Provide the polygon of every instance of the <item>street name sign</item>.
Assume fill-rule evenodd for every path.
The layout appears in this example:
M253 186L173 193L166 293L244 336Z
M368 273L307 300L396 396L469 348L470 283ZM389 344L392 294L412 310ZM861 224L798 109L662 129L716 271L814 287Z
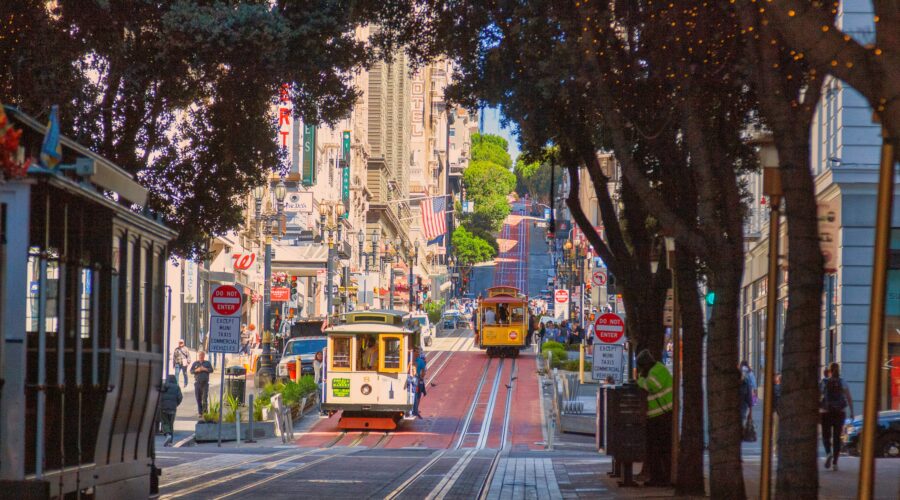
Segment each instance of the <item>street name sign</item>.
M612 313L606 313L599 316L595 322L595 335L598 341L604 344L620 344L624 343L624 337L625 325L623 320L619 315Z
M623 383L624 349L624 345L618 344L600 344L596 343L593 345L592 376L595 381L605 381L609 376L613 378L615 384L619 385Z
M211 308L209 340L209 353L238 353L240 349L240 330L242 295L239 289L231 285L216 285L211 288L210 300Z

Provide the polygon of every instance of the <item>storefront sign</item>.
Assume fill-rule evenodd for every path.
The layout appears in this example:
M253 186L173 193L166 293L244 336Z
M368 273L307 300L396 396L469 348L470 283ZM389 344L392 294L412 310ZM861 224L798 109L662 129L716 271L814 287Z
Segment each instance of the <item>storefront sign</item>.
M272 302L287 302L290 298L290 289L286 287L272 287L270 298Z
M303 129L302 172L302 182L304 186L311 186L315 184L316 180L316 125L304 124Z
M190 260L184 260L184 277L183 300L184 303L197 303L197 290L198 268L196 263Z
M312 213L313 209L313 194L310 192L291 192L287 194L284 203L284 212L289 213Z
M244 271L249 269L255 263L256 259L255 253L236 253L232 255L234 269Z

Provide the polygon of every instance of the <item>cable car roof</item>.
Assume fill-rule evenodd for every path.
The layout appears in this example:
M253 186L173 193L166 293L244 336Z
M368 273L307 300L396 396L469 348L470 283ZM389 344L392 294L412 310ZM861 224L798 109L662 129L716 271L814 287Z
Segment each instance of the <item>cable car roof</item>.
M496 296L481 300L481 304L506 304L510 303L517 304L523 304L528 300L524 297L502 296Z
M340 334L380 334L384 333L399 334L408 334L413 332L401 326L370 323L350 323L336 326L329 328L324 331L325 335Z

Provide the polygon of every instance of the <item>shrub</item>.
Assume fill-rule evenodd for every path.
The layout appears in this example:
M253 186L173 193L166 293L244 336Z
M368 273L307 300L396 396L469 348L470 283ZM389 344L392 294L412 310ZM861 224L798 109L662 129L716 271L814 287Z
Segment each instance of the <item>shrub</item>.
M226 397L227 412L223 416L223 421L233 423L238 418L240 409L240 405L241 403L239 399L233 395L229 394Z
M560 349L565 350L566 348L565 344L559 342L553 341L548 341L544 343L543 342L542 348L543 350L552 349Z
M308 395L313 394L317 391L318 387L311 375L302 376L299 382L301 398Z
M263 421L262 413L264 408L270 406L270 400L263 400L261 396L259 399L254 399L252 412L253 411L254 420L259 421Z
M303 396L300 384L292 381L283 384L283 388L280 392L282 395L282 400L286 406L292 406L298 403Z
M220 404L217 400L216 402L210 401L207 412L203 414L203 420L206 422L217 422L218 420L219 408Z

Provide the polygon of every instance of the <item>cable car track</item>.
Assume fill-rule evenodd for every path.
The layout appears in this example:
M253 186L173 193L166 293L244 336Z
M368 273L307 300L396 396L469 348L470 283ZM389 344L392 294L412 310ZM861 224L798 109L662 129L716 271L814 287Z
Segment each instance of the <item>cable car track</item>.
M459 449L461 448L467 434L476 410L480 396L492 363L494 358L488 358L488 360L474 392L474 397L467 413L458 439L454 449ZM501 368L503 359L500 358Z

